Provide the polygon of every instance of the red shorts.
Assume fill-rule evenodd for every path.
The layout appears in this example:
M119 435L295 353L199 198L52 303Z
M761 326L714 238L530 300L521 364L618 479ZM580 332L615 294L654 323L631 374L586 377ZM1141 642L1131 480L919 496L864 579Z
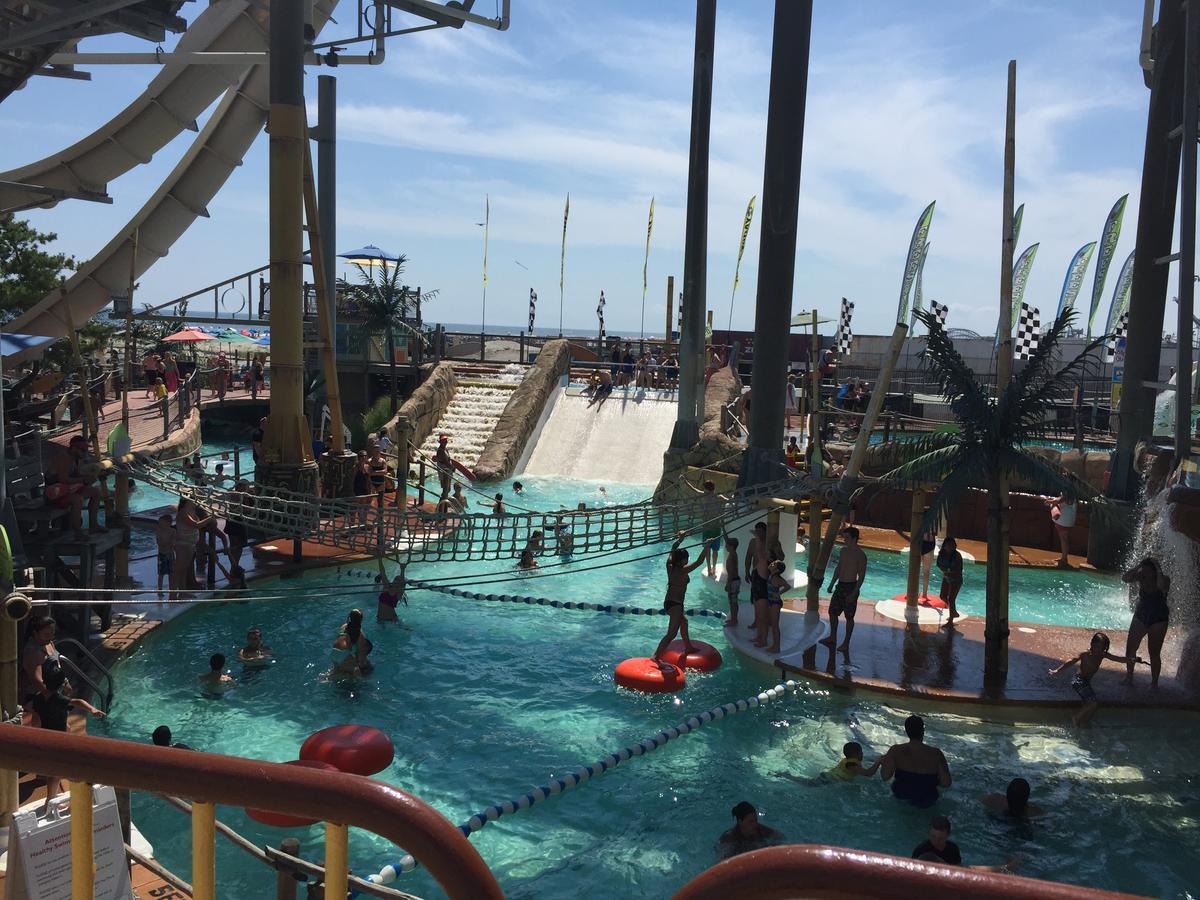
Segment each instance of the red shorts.
M47 499L56 504L62 504L68 501L70 496L83 490L83 485L79 483L66 484L58 483L46 485L45 495Z

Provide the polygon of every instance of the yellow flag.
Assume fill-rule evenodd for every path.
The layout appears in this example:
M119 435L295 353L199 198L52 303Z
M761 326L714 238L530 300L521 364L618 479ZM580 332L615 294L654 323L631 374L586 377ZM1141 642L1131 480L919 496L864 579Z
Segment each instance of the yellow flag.
M566 197L566 201L564 209L564 216L562 238L562 246L560 260L560 295L564 287L565 265L565 244L569 211L569 192Z
M748 235L752 222L756 200L756 196L752 196L749 200L745 214L735 269L735 275L733 289L735 293L739 283L740 275L740 267Z

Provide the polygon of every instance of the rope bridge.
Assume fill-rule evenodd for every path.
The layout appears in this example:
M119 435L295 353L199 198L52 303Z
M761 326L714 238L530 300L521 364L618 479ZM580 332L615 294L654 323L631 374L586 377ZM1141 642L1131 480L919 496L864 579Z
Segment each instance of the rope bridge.
M543 543L534 553L579 558L640 547L674 539L680 532L712 527L754 514L763 498L797 498L828 493L830 485L808 475L796 475L735 491L724 498L703 495L659 504L651 500L592 509L508 514L436 514L413 507L403 509L390 503L383 493L368 497L329 499L258 484L253 495L212 484L195 484L184 469L147 459L127 458L115 466L128 476L192 501L213 515L266 531L273 537L299 539L369 555L393 557L400 562L505 560L515 558L540 531Z

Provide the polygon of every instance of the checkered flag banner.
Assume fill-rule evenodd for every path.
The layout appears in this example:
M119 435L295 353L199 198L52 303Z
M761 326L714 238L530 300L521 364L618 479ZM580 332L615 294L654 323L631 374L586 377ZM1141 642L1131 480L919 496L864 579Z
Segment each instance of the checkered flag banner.
M1115 351L1120 341L1126 337L1128 324L1128 312L1124 312L1119 320L1116 329L1110 337L1106 344L1105 359L1105 363L1112 364L1115 360Z
M604 311L606 303L604 292L601 290L599 301L596 310L599 323L599 339L602 346L606 338Z
M684 314L684 296L682 292L679 292L678 298L677 319L677 334L682 337Z
M849 355L852 339L851 320L855 304L843 296L838 329L835 338L836 353L840 357Z
M1014 356L1018 359L1029 359L1038 348L1040 341L1040 312L1022 301L1015 339Z
M530 292L529 306L528 333L533 334L536 312L537 294L535 290L531 288Z
M942 304L932 299L930 303L930 308L939 326L944 328L948 312L948 305Z

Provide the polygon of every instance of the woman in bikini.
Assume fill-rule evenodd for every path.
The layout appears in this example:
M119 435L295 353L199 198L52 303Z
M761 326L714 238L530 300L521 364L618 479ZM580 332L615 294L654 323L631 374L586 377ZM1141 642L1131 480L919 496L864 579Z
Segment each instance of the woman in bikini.
M922 584L920 598L928 597L930 576L934 561L934 553L936 546L936 531L926 530L922 535L920 551L922 556Z
M705 563L706 554L702 552L695 562L689 564L689 553L678 546L683 538L682 534L676 541L668 555L666 566L667 587L663 608L668 615L668 626L667 631L654 652L652 659L661 664L661 655L679 633L684 641L684 653L691 653L697 651L690 641L686 618L684 604L690 573Z
M1161 650L1168 629L1170 612L1167 599L1171 584L1170 579L1162 572L1155 558L1147 557L1137 566L1125 573L1121 578L1125 583L1136 584L1138 589L1138 601L1129 627L1125 657L1131 660L1135 658L1143 639L1147 637L1151 672L1151 688L1157 688L1161 666ZM1133 662L1128 662L1125 684L1133 684Z

